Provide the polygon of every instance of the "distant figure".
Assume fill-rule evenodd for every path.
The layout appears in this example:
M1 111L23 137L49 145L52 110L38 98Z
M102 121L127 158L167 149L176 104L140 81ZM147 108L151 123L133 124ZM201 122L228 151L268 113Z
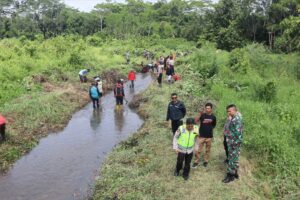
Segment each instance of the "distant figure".
M135 70L131 70L128 74L128 80L131 81L130 86L130 88L134 88L134 82L136 78L136 75L134 71Z
M177 154L177 159L176 168L174 174L174 176L179 176L180 170L181 170L183 166L183 161L184 163L183 176L184 180L189 180L190 165L193 155L193 151L195 143L196 138L198 134L198 126L194 125L194 119L192 118L188 118L185 125L180 126L176 132L173 139L173 148L176 152Z
M148 71L148 66L145 66L143 62L141 62L141 72L143 73L147 73Z
M173 55L172 57L171 55L168 61L168 65L172 68L173 68L173 69L175 72L174 67L175 60L173 59Z
M6 139L5 132L6 126L6 122L7 122L5 118L0 113L0 130L2 141L5 141Z
M144 48L143 53L144 58L147 58L147 52L149 52L145 49Z
M118 81L114 89L114 95L116 99L116 108L119 109L121 108L122 110L123 103L123 99L125 96L124 88L121 80L118 80Z
M98 77L94 77L95 82L97 87L100 94L99 100L101 103L101 99L103 95L103 82L100 76L96 76Z
M148 64L147 63L148 71L152 70L150 71L154 72L154 63L152 62Z
M172 78L174 74L174 72L173 68L169 65L168 64L166 71L167 80L170 85L172 82Z
M125 55L126 61L126 63L129 64L130 62L130 53L128 52L127 51Z
M224 180L223 181L224 183L228 183L235 180L234 179L239 179L238 171L239 165L239 159L240 151L243 139L243 126L242 117L240 113L237 110L236 105L232 104L226 107L229 118L228 124L225 127L224 134L225 136L228 149L228 157L227 174Z
M97 84L93 82L92 84L91 82L91 86L89 92L90 97L93 103L93 108L95 109L96 107L99 108L99 103L100 93L96 85Z
M167 121L171 120L172 128L173 135L174 135L180 125L182 125L182 119L185 117L186 113L186 109L184 103L180 101L177 99L177 95L176 93L172 93L171 97L171 101L168 106L167 115L166 119Z
M200 123L199 135L198 140L198 147L196 151L195 152L195 156L196 158L194 163L192 167L195 168L199 165L200 160L200 156L205 145L205 149L206 147L204 158L204 164L203 162L204 167L207 167L209 160L213 136L213 130L216 126L216 118L213 113L212 110L213 106L210 102L205 105L205 111L204 113L200 112L199 116L196 117L195 121Z
M158 75L157 80L160 87L162 83L162 79L164 70L164 65L163 64L159 64L157 71L158 72L157 75Z
M79 76L81 83L86 82L87 82L87 75L90 70L88 69L84 69L79 72Z

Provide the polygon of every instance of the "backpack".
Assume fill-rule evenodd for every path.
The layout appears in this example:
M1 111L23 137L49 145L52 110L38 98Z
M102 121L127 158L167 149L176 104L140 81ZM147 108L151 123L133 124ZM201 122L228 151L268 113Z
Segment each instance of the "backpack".
M116 96L121 97L123 96L123 86L121 84L117 84L116 87L115 91L116 95Z
M90 90L91 96L91 97L96 99L100 97L99 96L98 91L96 86L92 86Z

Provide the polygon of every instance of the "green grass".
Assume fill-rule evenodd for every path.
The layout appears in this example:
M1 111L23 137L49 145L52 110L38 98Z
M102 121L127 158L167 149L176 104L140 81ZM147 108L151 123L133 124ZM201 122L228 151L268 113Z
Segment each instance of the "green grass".
M15 39L5 39L0 41L0 112L8 119L7 130L7 141L0 144L0 172L7 170L16 160L36 146L41 138L48 135L48 133L62 129L75 111L84 105L89 101L88 92L89 83L85 84L80 84L78 79L78 73L80 69L87 68L91 69L88 78L101 74L106 71L115 70L118 74L126 75L130 69L134 67L135 63L139 63L144 60L141 56L136 57L133 53L137 46L140 53L146 48L150 50L158 49L156 53L162 53L163 49L169 49L166 47L160 49L156 43L148 39L138 38L126 41L106 39L96 36L83 37L70 35L68 36L62 36L46 40L37 40L31 41L23 38ZM126 66L124 56L126 51L131 51L131 64ZM110 82L117 77L107 77L111 80L104 80L104 87L109 88ZM187 42L177 40L182 44L183 50L191 45Z
M165 86L161 89L154 86L143 95L152 98L142 107L149 116L142 129L126 143L122 144L113 151L103 166L100 180L96 182L94 199L111 199L115 197L119 199L196 199L200 196L204 199L298 199L300 155L299 143L300 107L299 103L300 95L299 91L300 85L297 73L300 61L299 54L272 54L259 45L251 45L242 49L238 49L230 53L225 51L217 50L211 44L207 44L202 49L198 50L191 56L178 59L182 65L176 68L184 79L172 86ZM164 123L168 98L172 91L178 92L181 99L183 99L188 108L188 116L194 117L206 102L213 102L215 106L215 113L218 119L218 126L214 143L211 161L208 169L201 168L192 172L190 181L183 184L183 180L172 177L176 157L171 145L171 131L165 127ZM241 161L241 180L225 186L220 182L226 172L225 167L222 163L224 156L222 144L222 127L226 118L225 106L234 102L243 115L245 127ZM274 84L274 88L266 87L270 82ZM132 148L129 144L135 144Z
M241 179L231 184L226 185L221 182L225 174L226 170L223 160L225 159L225 155L222 144L223 136L219 128L215 133L215 139L213 143L211 158L208 168L200 167L195 170L192 168L189 181L185 182L182 177L173 177L176 161L176 155L174 150L172 150L172 134L170 130L164 122L166 113L165 109L170 98L168 98L172 91L179 91L179 98L185 102L189 111L193 110L192 106L180 91L180 83L170 86L164 85L162 89L154 85L146 92L142 95L153 97L139 108L144 110L148 113L149 117L141 130L126 141L122 143L110 154L102 168L100 175L102 177L96 182L94 199L180 199L259 199L263 198L264 191L260 188L257 180L253 177L251 173L253 165L243 156L241 160L242 165L241 170ZM197 113L193 112L189 112L187 116L194 117ZM201 99L197 98L199 105L203 103Z

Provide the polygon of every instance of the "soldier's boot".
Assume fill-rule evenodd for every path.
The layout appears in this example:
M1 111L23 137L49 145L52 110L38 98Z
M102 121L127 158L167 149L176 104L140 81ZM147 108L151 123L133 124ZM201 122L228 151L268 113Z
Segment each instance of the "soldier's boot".
M227 173L227 175L223 181L223 183L230 183L228 182L234 181L234 175L233 175L229 173Z
M234 178L239 179L239 176L237 170L236 171L234 175Z

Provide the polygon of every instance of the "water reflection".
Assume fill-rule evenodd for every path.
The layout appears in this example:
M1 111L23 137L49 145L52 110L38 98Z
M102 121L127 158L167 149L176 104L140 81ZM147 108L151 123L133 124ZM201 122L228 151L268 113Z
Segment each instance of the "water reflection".
M90 125L93 130L96 131L99 126L101 123L101 118L102 108L96 108L98 109L94 109L93 112L93 113L90 119Z
M135 90L134 88L130 88L129 90L130 94L134 94Z
M122 110L115 110L115 115L114 117L115 121L115 125L118 131L121 132L123 128L124 124L124 111Z

